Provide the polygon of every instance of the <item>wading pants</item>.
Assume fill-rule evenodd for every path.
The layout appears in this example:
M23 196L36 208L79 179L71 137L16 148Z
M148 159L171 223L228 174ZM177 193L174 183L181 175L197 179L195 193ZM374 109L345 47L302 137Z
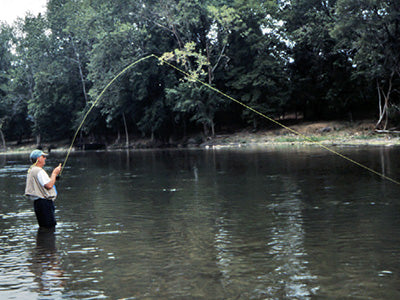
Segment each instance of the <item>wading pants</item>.
M34 208L37 220L40 227L44 227L49 228L53 227L57 224L55 218L55 209L54 204L52 200L42 199L38 199L34 201Z

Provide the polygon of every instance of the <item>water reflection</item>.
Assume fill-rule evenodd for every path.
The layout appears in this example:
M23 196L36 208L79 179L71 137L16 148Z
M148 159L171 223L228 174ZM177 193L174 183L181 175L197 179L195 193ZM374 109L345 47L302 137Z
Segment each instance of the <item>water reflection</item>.
M290 178L283 178L282 183L284 197L280 196L275 199L271 205L274 220L271 227L271 235L269 243L268 241L269 253L273 256L276 266L273 272L269 275L273 280L274 284L269 288L270 296L277 296L292 299L310 299L319 288L312 285L312 281L318 278L312 275L308 267L308 254L304 245L305 237L305 232L303 224L303 204L300 197L301 193L295 181Z
M64 272L62 268L61 257L56 248L56 240L55 229L39 228L37 232L36 245L32 252L32 256L30 260L30 270L34 275L34 281L37 287L32 290L36 292L42 297L50 296L53 297L60 296L64 288L65 281Z
M291 177L271 176L264 177L259 172L256 177L252 177L254 181L248 182L246 187L251 191L259 183L255 182L265 180L268 185L269 194L263 196L247 194L249 198L255 197L252 201L243 201L237 204L240 208L232 214L231 208L225 210L216 220L215 224L216 228L214 246L216 250L216 263L220 272L221 280L225 296L229 299L251 299L311 299L318 291L318 278L309 268L309 255L305 246L306 234L304 226L302 191ZM245 188L245 183L242 182L241 189ZM241 280L246 276L246 281Z
M226 219L222 216L217 219L216 225L217 227L217 231L215 235L215 241L216 255L217 265L221 273L223 286L226 287L231 283L231 274L230 270L232 262L234 256L230 249L229 245L231 244L231 237L228 231L225 226Z

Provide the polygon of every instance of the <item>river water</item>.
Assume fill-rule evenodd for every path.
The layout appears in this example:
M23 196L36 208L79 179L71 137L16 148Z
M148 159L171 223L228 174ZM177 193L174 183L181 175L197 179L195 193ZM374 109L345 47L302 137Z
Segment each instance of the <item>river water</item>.
M379 299L400 299L400 186L379 177L325 150L312 147L225 150L181 150L94 152L72 153L57 185L59 196L56 202L57 227L55 232L39 231L31 204L23 195L28 160L26 155L0 155L0 299ZM342 153L396 180L400 179L400 148L353 147L338 149ZM64 159L64 155L55 153L48 158L46 167L55 166Z

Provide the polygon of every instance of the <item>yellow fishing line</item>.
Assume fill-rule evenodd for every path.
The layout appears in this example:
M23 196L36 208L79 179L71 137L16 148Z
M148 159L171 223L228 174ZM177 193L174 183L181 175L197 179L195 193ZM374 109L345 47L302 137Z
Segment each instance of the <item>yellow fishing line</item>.
M348 157L317 141L313 140L309 137L289 127L266 115L249 106L227 94L208 84L202 81L190 74L176 66L161 58L153 54L151 54L136 61L128 66L119 73L109 82L96 99L84 117L75 134L64 161L62 168L63 169L65 165L70 153L78 133L90 112L98 102L104 93L112 83L124 73L138 63L153 57L157 59L161 64L165 64L178 71L187 77L196 82L203 85L217 93L240 105L264 118L293 133L303 138L309 142L315 144L328 151L360 167L380 177L398 185L400 185L400 181L391 178L381 173L376 171L371 168Z
M186 76L199 83L205 86L229 99L251 111L270 121L291 132L303 138L312 143L316 144L325 149L356 165L365 169L370 172L394 183L400 185L400 181L395 180L362 164L334 150L321 143L322 142L315 141L310 138L291 128L260 112L238 100L232 97L210 85L198 79L181 69L170 63L166 61L161 58L158 58L159 60L173 68L182 73Z
M37 165L38 161L36 159L36 162L30 166L30 167L27 172L28 174L31 170L31 169Z

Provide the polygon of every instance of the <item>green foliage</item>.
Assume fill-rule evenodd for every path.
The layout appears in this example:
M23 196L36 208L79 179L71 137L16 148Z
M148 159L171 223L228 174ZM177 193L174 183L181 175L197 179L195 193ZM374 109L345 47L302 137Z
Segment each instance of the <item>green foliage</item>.
M237 127L249 124L257 128L263 125L259 116L219 95L199 82L203 82L220 90L262 113L272 117L295 111L302 111L306 118L337 118L365 111L374 112L379 94L386 102L387 115L394 123L398 118L400 74L399 5L394 1L361 0L336 0L332 1L312 0L280 1L262 0L138 0L48 0L46 15L27 15L12 27L2 25L0 29L0 117L2 129L8 138L21 139L32 134L48 139L58 139L72 136L86 112L107 84L122 70L133 62L150 54L160 56L186 73L182 73L165 64L161 65L150 59L137 64L111 85L85 123L82 135L104 136L105 131L119 133L126 122L130 132L167 140L170 136L183 137L190 131L203 131L204 135L213 135L220 125Z
M166 108L164 102L160 99L158 99L151 104L151 105L146 107L142 117L138 123L138 127L141 132L145 135L146 134L150 134L154 139L154 134L162 129L166 124L168 118L167 114L168 110Z
M12 105L10 108L10 96L9 98L10 90L10 77L12 57L11 50L10 39L11 41L11 30L8 26L0 24L0 131L4 131L7 127L7 123L10 119L10 115L12 114Z
M347 0L338 0L336 7L338 19L333 28L332 33L337 39L339 48L344 52L348 53L354 68L352 75L356 80L367 82L370 90L374 89L378 91L379 107L379 119L378 124L382 123L384 117L386 116L384 127L385 129L390 119L398 124L398 121L391 111L391 107L399 103L400 99L399 94L395 92L400 83L400 40L399 42L400 30L399 24L400 16L400 7L397 1L388 1L366 0L361 1Z
M227 56L232 57L225 80L230 88L245 104L250 106L264 114L270 115L281 114L288 100L289 85L288 84L287 63L284 56L286 51L286 46L280 37L272 33L277 27L269 18L277 8L270 2L251 2L241 3L240 1L236 1L237 6L240 2L242 6L237 11L240 16L240 30L233 32L230 36L229 44L233 45L227 50ZM245 121L254 125L254 127L258 127L259 117L247 110L243 110L242 116ZM249 10L253 13L249 15Z
M303 112L305 117L309 119L344 117L352 108L355 101L358 97L357 92L354 88L355 82L351 80L351 74L352 68L346 52L336 49L338 42L331 33L336 21L335 10L335 1L310 1L300 0L285 9L285 18L293 45L291 51L293 62L290 66L293 90L292 94L291 105L296 107Z
M10 41L12 37L11 30L8 26L0 24L0 97L4 97L8 92L8 84L10 79L9 77L9 73L11 70L12 55L11 50L11 45Z
M362 1L346 0L339 0L337 4L337 13L340 17L332 31L335 36L341 41L339 45L344 49L353 53L354 63L357 67L357 72L364 76L384 78L394 69L399 72L399 51L400 43L398 40L398 35L400 30L398 24L400 16L400 7L395 1L388 1L366 0Z

